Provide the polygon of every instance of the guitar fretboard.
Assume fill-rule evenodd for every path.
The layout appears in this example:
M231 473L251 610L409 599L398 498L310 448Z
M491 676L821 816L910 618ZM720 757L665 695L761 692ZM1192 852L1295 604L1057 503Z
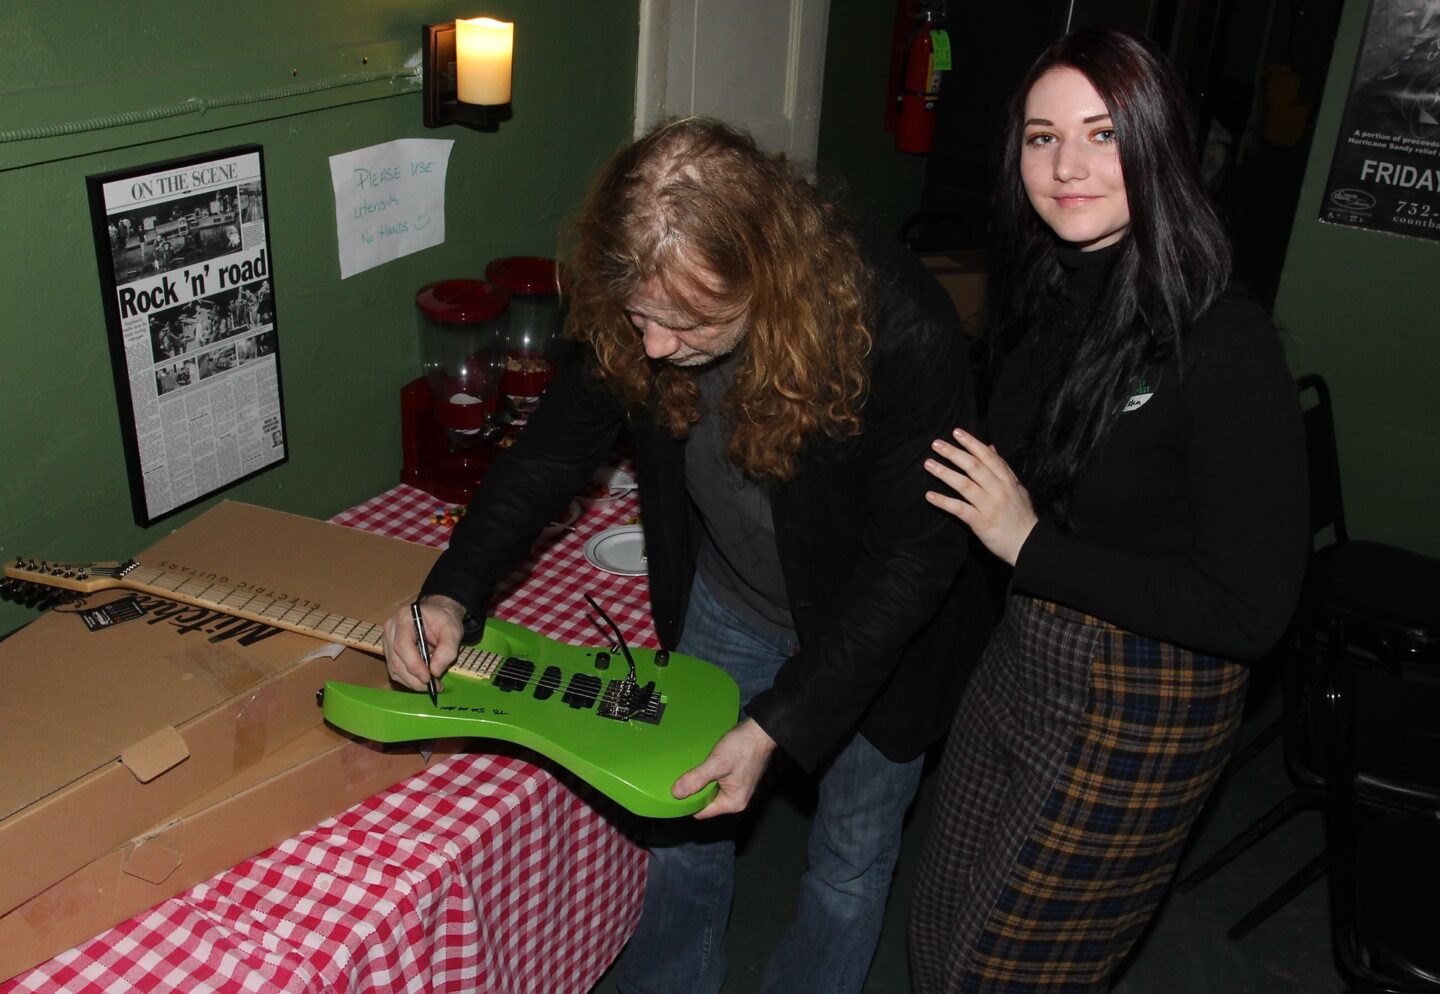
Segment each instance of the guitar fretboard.
M383 626L362 620L328 612L321 608L228 584L211 582L182 573L130 563L108 570L124 587L162 595L193 605L214 609L383 657ZM497 653L462 647L452 671L477 679L490 679L504 658ZM96 574L105 574L107 569L95 568Z

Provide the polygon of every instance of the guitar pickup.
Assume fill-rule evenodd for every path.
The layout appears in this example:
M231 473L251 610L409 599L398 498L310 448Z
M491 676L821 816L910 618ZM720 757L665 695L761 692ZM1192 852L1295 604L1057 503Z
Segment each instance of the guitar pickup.
M591 674L577 673L572 676L568 687L561 699L573 709L588 709L594 706L600 694L601 688L601 679Z
M509 692L523 690L528 684L534 674L535 666L533 662L515 657L510 657L497 670L493 679L494 684L499 690Z
M562 669L558 666L552 665L546 667L536 684L533 695L536 700L548 700L560 687L562 680Z

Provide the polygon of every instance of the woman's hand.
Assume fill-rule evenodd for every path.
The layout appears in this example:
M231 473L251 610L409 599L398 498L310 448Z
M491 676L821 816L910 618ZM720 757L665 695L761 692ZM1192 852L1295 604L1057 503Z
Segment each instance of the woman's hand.
M991 447L958 428L953 433L958 446L936 439L931 448L952 465L947 465L938 459L926 459L925 469L952 489L959 497L930 491L925 495L928 501L963 521L990 551L1013 567L1024 543L1037 521L1028 493L1004 459Z

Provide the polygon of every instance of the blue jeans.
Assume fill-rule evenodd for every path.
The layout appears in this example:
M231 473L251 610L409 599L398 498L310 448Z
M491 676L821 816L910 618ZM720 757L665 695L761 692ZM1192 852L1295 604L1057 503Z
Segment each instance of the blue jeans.
M893 763L856 733L821 773L816 814L808 844L808 867L801 881L795 917L770 959L761 986L762 994L859 993L873 958L900 843L902 819L917 790L923 759ZM623 994L717 994L726 976L725 935L733 895L736 818L724 817L711 821L650 821L648 877L642 917L617 965L616 983ZM738 682L742 702L770 686L779 667L795 649L789 640L757 632L716 600L696 578L678 651L721 665Z

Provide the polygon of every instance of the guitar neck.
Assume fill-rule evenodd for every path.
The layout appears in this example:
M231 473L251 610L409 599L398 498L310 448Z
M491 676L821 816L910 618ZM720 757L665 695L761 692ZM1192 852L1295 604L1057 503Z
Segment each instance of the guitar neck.
M383 657L382 626L365 621L327 612L320 608L231 585L203 580L186 574L135 564L117 573L115 578L120 585L130 589L163 596L199 607L209 608Z
M192 574L145 566L133 560L118 564L69 564L20 559L4 568L5 584L40 585L89 594L102 589L124 588L160 596L254 621L384 657L383 626L337 614L268 593L196 577ZM478 679L489 679L504 657L472 647L461 647L454 670Z

